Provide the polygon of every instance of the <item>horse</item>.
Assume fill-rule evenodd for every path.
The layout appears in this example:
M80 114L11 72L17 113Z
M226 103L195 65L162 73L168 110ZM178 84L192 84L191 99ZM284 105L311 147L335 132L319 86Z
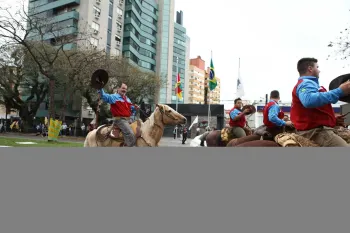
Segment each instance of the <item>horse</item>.
M200 135L199 135L192 139L190 143L190 147L201 147L201 136L203 136L203 134L202 134ZM207 146L205 140L203 143L204 148L205 147Z
M226 127L221 130L215 130L207 132L199 136L197 140L193 141L193 144L191 141L191 146L193 147L204 146L204 142L205 142L207 147L226 147L226 145L233 139L237 137L233 134L231 127ZM245 114L247 115L251 115L255 113L256 109L254 105L247 105L243 106L242 111L246 110L244 109L249 109L249 112ZM247 124L243 129L245 130L246 134L247 135L251 135L253 132Z
M130 124L136 137L136 147L157 147L163 135L164 131L164 126L168 125L173 126L186 123L186 118L181 114L176 111L172 108L166 105L157 104L155 110L145 122L138 120ZM88 133L84 142L84 147L120 147L124 146L124 139L121 131L118 138L111 138L110 133L113 126L107 125L101 125L101 126Z
M257 135L250 135L248 136L243 137L239 138L236 138L231 140L227 143L226 147L235 147L243 143L249 142L251 141L255 141L259 140L260 142L261 136Z

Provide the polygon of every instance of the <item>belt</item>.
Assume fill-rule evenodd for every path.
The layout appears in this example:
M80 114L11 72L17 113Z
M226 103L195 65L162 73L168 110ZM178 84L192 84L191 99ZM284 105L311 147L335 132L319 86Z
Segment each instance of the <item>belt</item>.
M131 118L129 117L113 117L113 119L117 120L124 119L128 120Z

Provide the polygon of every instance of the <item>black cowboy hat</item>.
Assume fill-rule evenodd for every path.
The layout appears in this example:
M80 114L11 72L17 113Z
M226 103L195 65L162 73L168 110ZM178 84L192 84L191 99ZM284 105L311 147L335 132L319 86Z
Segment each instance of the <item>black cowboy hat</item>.
M254 114L256 111L256 109L254 105L245 105L244 107L243 105L242 111L246 110L244 109L249 109L250 110L246 115Z
M99 90L100 89L101 89L105 86L109 79L108 72L102 69L97 69L93 74L91 78L91 87L92 87Z
M350 72L349 74L345 74L338 77L332 80L329 85L329 90L332 90L337 88L342 84L350 80ZM340 98L339 100L343 102L350 103L350 95L348 95Z

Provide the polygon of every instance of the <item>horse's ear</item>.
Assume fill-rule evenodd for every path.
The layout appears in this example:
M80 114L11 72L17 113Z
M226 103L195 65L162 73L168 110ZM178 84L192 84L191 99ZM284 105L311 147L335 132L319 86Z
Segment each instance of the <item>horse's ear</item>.
M156 108L157 106L161 113L165 112L164 111L164 106L159 104L156 104Z

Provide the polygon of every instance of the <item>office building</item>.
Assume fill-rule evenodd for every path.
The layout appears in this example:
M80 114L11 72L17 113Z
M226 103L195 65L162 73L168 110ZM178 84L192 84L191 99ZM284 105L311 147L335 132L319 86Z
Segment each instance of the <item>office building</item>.
M158 7L157 3L153 0L145 0L141 1L137 0L126 0L125 7L125 11L123 51L123 56L128 58L136 64L141 67L148 71L156 72L156 56L157 52L156 49L157 39Z
M105 49L107 53L118 57L121 53L122 38L124 19L124 0L59 0L55 1L51 0L29 0L29 14L45 19L46 23L54 25L53 30L57 29L58 33L49 33L43 38L55 46L55 40L60 36L74 35L78 32L82 33L91 34L90 42L90 46L100 49ZM69 50L81 46L86 45L86 41L77 43L66 44L63 48Z
M181 11L176 13L176 21L174 24L174 34L173 55L172 84L173 90L175 86L177 79L179 73L183 92L182 95L183 96L182 100L177 100L179 104L184 103L184 99L186 94L185 86L185 82L187 75L186 68L188 68L187 62L190 62L186 59L188 54L185 52L187 51L186 44L187 37L186 36L186 28L183 27L183 12ZM172 91L171 98L171 103L176 103L176 96L174 91Z

